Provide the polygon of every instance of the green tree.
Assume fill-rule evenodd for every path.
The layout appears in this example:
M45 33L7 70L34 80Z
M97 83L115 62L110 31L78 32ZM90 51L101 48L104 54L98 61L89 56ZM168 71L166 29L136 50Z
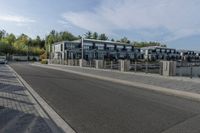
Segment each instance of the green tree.
M108 37L103 33L104 34L100 34L98 38L100 40L108 40Z
M16 39L15 35L11 33L12 34L8 34L1 39L1 43L2 42L13 45Z
M45 41L45 48L47 52L49 52L49 48L51 48L51 45L56 42L63 41L72 41L77 39L79 38L75 36L71 33L67 31L61 32L59 32L59 33L54 30L53 30L46 36ZM40 43L43 44L43 42Z
M72 41L77 39L79 39L72 34L72 33L65 31L64 32L60 32L60 35L59 35L61 38L62 39L58 41L65 41L63 40Z
M13 54L14 50L13 46L10 44L5 43L1 42L0 43L0 53L2 53L6 55L7 56Z
M93 39L98 39L98 33L96 32L94 32L92 36Z
M26 54L28 49L28 47L30 43L29 37L27 35L23 34L22 34L15 40L17 41L15 41L13 46L15 47L15 53L20 54Z
M129 41L127 37L123 37L120 41L120 42L125 43L130 43L130 39Z
M142 47L155 46L162 46L166 47L166 45L161 45L161 43L157 42L134 42L134 46L137 47L141 48Z
M114 42L115 41L112 37L111 41Z
M92 39L93 38L92 33L93 32L88 31L88 32L84 34L86 39Z
M0 30L0 41L4 36L5 38L6 32L5 30L4 30Z

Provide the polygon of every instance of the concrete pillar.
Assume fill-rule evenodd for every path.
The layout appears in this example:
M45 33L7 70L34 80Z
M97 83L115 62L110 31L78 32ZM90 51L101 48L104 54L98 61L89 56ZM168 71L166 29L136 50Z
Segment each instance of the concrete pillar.
M62 60L64 60L65 56L64 52L60 53L62 54Z
M129 71L130 65L130 60L125 60L125 71Z
M83 67L83 60L81 59L79 59L79 66L82 67Z
M79 59L79 66L82 67L86 66L87 62L86 64L86 60Z
M73 66L73 60L71 59L68 60L68 65L71 66Z
M119 60L120 66L120 71L129 71L130 61L131 60Z
M74 65L73 60L72 58L70 61L70 66L73 66Z
M78 63L78 59L74 59L74 63L76 67L77 66L80 65Z
M176 61L161 61L161 66L160 64L161 70L160 74L164 76L175 76L176 74Z
M98 69L103 69L103 60L95 60L95 68Z

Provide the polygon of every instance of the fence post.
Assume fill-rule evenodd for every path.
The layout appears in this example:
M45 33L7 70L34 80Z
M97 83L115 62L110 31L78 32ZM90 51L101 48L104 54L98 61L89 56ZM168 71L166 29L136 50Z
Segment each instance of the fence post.
M134 69L136 73L137 71L137 63L135 59L135 68Z
M191 63L191 68L190 77L192 80L193 76L193 68Z
M146 68L145 72L148 73L148 61L146 61Z

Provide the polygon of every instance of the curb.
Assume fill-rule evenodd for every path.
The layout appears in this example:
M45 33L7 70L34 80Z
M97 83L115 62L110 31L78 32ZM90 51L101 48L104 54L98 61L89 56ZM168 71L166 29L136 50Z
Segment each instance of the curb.
M46 119L45 120L45 121L48 125L52 131L54 133L58 132L59 129L61 133L63 132L66 133L76 133L75 130L70 127L56 112L47 104L44 99L37 94L37 93L16 71L8 65L7 65L9 69L13 71L15 74L17 78L22 85L27 88L29 94L27 95L30 95L30 100L34 103L36 103L36 106L35 106L37 110L41 116L41 117L49 119L53 121L51 122Z
M157 86L145 84L143 83L133 82L122 80L106 77L94 75L80 72L72 71L73 70L68 70L61 68L56 68L51 66L35 64L31 64L31 65L39 67L52 69L62 71L71 73L76 74L83 76L85 76L98 79L106 81L115 82L113 83L118 83L130 86L143 88L144 89L153 91L158 92L165 93L163 94L173 95L175 96L184 98L192 100L200 101L200 94L193 93L184 91L176 90L171 89Z

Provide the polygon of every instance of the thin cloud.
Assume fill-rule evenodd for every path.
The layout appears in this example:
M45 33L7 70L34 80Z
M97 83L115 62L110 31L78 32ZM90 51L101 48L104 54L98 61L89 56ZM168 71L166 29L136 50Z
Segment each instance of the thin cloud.
M36 22L36 21L27 17L15 15L0 15L0 20L10 22L14 22L18 24L29 23L31 23Z
M70 23L63 20L58 20L57 23L65 27L70 28L72 27Z
M100 32L107 32L112 33L116 30L125 30L140 31L138 30L144 31L146 30L151 32L153 34L155 28L156 34L158 34L158 29L166 29L167 33L163 33L159 36L165 40L174 40L185 37L200 34L200 30L196 30L200 28L200 14L198 13L200 8L200 1L196 0L190 1L192 0L154 0L148 1L150 0L103 0L101 4L93 9L93 11L71 12L65 12L62 16L67 22L77 27L88 30ZM146 33L144 35L148 36Z

